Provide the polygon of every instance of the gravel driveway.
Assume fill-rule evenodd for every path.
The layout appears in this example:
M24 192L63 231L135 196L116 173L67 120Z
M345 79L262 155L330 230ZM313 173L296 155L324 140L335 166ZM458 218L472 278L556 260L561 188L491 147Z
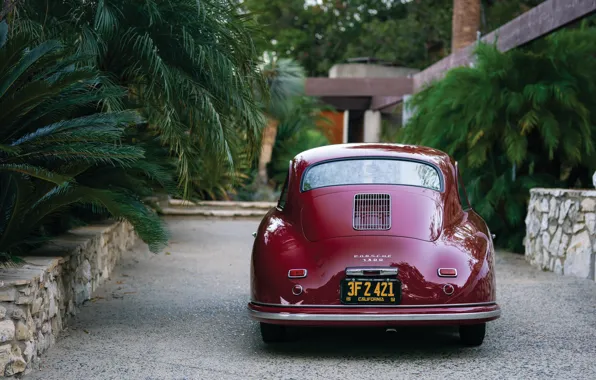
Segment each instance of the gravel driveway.
M503 311L502 318L488 324L486 340L480 348L464 348L459 345L456 329L400 328L396 333L386 333L382 330L308 330L300 341L273 348L261 343L257 324L247 318L249 263L253 232L259 223L254 220L213 220L172 217L169 221L173 236L170 247L160 255L149 254L142 245L126 256L108 283L93 302L89 302L73 320L55 345L42 359L42 369L27 375L25 379L289 379L596 379L596 282L563 277L533 269L518 255L500 253L497 260L499 301Z

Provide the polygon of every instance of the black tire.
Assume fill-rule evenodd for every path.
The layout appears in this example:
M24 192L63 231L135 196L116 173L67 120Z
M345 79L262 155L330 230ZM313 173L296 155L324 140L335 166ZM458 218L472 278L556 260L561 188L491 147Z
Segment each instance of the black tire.
M277 343L282 342L286 340L286 331L285 326L280 325L276 325L264 323L260 322L260 329L263 342L268 343Z
M465 325L461 325L459 328L460 339L463 345L471 347L480 346L483 342L485 337L486 329L486 323L480 323L482 324Z

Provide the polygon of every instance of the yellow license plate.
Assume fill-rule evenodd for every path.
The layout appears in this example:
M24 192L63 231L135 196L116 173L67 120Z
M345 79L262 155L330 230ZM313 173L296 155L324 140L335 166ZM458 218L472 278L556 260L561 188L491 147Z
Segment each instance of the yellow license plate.
M395 304L399 303L401 294L401 283L396 279L366 279L351 278L342 280L340 292L342 304L365 304L369 305L382 304Z

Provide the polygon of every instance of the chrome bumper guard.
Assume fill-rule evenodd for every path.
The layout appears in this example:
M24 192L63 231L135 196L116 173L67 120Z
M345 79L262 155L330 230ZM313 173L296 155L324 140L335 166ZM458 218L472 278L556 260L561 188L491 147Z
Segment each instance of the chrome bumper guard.
M469 313L414 314L416 313L406 314L323 314L301 313L289 313L285 312L275 313L256 311L249 308L249 316L254 319L288 321L310 321L317 322L321 321L352 322L360 322L409 321L449 321L472 320L479 320L499 317L502 314L500 309L485 312Z

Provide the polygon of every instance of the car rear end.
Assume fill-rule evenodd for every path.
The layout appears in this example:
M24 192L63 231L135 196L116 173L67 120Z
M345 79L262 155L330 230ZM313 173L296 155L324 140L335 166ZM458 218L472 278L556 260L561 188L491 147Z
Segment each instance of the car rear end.
M285 325L329 326L459 325L478 330L485 322L497 319L501 313L496 301L491 239L479 227L483 222L473 213L462 213L463 217L455 223L449 214L455 212L446 204L449 196L444 176L440 169L431 163L408 160L366 159L332 161L317 170L315 166L305 171L300 186L300 211L287 221L282 210L275 210L270 217L284 233L277 239L273 238L255 243L255 251L278 252L264 256L253 253L252 274L252 301L249 305L250 316L272 331L279 331Z

